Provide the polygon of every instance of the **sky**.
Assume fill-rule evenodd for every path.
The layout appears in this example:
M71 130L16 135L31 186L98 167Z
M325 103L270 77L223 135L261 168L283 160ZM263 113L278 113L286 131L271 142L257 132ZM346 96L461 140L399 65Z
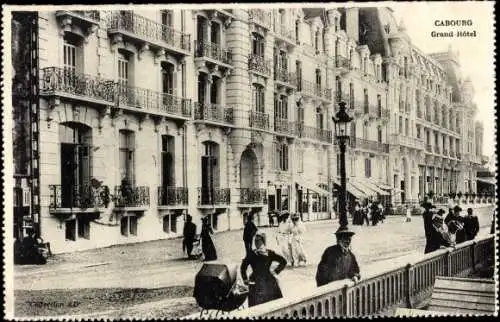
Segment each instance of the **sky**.
M474 84L475 92L474 101L478 107L478 113L475 119L482 121L484 125L483 154L491 158L495 151L495 120L494 116L495 106L495 81L494 60L494 25L493 10L494 2L433 2L427 3L413 2L411 3L392 3L387 6L394 10L394 15L399 23L402 19L413 44L426 53L446 51L450 44L454 50L459 50L459 60L464 78L469 76ZM477 38L431 38L431 31L447 32L453 30L476 31ZM460 27L440 27L435 25L435 20L458 20L472 20L472 26Z

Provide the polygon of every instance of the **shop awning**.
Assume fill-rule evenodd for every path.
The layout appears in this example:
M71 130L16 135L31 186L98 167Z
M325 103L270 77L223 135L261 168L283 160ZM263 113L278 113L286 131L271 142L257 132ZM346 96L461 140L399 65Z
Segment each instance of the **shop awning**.
M358 182L372 190L381 195L390 195L390 193L379 188L376 184L371 182L367 180L359 179L355 179L354 181Z
M367 196L376 196L377 194L376 192L363 184L357 181L351 180L348 181L356 188L361 191Z
M387 190L391 190L394 189L390 186L385 184L378 184L377 182L377 186L381 189Z
M304 181L302 180L298 180L297 183L298 185L303 187L307 189L322 195L326 195L326 196L330 195L330 192L319 187L309 182Z
M367 195L362 191L355 187L351 182L347 181L346 184L346 190L355 197L359 199L367 198ZM333 180L333 181L335 185L337 185L340 189L340 181L339 181L336 179Z

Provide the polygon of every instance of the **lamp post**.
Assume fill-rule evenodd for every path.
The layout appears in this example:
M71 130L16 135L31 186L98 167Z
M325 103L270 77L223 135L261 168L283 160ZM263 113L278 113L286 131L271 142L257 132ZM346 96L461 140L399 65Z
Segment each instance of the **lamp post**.
M346 174L345 157L346 147L349 140L349 124L353 118L347 114L346 109L346 103L342 100L339 104L339 111L332 118L334 124L335 138L338 142L340 150L340 175L341 187L339 195L339 217L340 229L344 228L348 226L346 203Z

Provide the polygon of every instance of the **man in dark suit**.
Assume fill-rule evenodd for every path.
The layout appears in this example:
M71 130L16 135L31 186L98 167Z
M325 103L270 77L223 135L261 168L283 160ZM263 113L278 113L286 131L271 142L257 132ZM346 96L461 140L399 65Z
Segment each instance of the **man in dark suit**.
M467 212L467 216L463 218L464 231L465 233L466 240L470 240L474 239L479 231L479 224L477 216L473 215L473 209L468 207Z
M444 222L447 226L452 221L456 221L462 225L463 227L464 223L464 217L460 216L460 211L461 213L462 209L460 206L456 205L453 209L453 214L449 213L446 217L444 221ZM465 231L466 230L462 229L456 232L456 244L462 243L463 242L467 240L466 237Z
M192 259L193 257L191 253L192 253L194 240L195 240L196 230L196 224L192 223L192 216L188 214L186 217L186 222L184 226L183 233L183 250L185 249L189 258Z
M424 217L424 225L426 232L426 244L424 253L432 252L441 248L441 246L448 247L452 246L449 234L446 230L443 224L443 219L442 215L446 212L442 209L436 210L435 206L431 207Z
M350 247L351 239L355 232L350 231L347 227L343 228L339 228L335 234L337 239L337 244L326 249L323 254L317 269L316 277L317 287L325 285L334 281L340 280L348 278L356 282L360 279L360 270L355 255L351 252Z
M257 228L254 222L254 213L250 212L248 215L246 224L245 225L243 233L243 239L245 247L246 253L247 256L252 250L252 244L253 238L257 232Z

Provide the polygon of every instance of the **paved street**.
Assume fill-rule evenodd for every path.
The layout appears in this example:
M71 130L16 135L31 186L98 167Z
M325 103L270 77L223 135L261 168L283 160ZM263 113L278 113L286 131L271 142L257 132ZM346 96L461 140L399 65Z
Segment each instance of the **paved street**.
M129 245L125 245L87 251L57 255L54 260L43 266L15 266L15 288L35 290L73 288L105 288L118 287L153 288L177 285L193 285L195 275L202 265L202 261L189 261L182 259L181 239L173 239ZM422 254L425 244L422 220L419 216L413 218L412 223L405 223L403 217L390 217L384 223L377 226L354 226L358 233L353 238L352 246L363 271L365 264L389 259ZM306 223L305 248L309 257L309 265L305 267L285 270L281 275L285 296L297 288L288 288L292 281L302 280L304 287L313 287L315 270L324 249L335 241L333 233L339 225L333 221ZM238 265L244 254L241 230L220 233L214 236L214 242L217 248L219 258ZM491 209L475 210L480 219L481 235L489 233L491 221ZM269 248L277 249L274 234L275 228L263 228L268 234Z

